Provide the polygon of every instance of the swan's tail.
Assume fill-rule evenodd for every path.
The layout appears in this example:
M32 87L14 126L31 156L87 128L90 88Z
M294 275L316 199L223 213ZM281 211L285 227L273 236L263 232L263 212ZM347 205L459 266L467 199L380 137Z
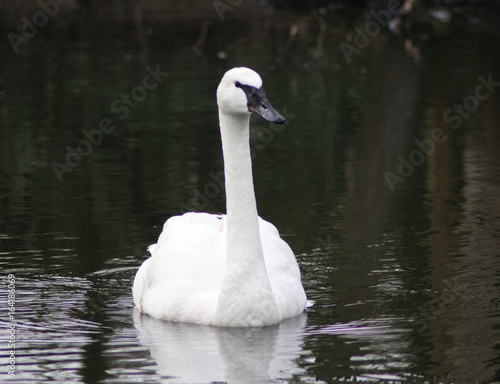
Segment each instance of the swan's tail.
M156 248L157 244L152 244L148 246L147 250L151 255L152 257Z

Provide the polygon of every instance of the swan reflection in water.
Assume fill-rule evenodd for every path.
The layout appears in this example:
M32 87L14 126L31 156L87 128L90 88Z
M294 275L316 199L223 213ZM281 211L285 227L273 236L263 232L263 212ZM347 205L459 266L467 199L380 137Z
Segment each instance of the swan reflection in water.
M134 323L141 343L148 347L158 366L158 373L162 376L161 383L198 383L220 381L231 383L243 383L248 384L268 382L273 379L286 379L305 372L297 365L297 359L304 354L303 347L304 329L306 321L306 313L287 319L276 325L261 327L226 328L158 320L142 313L134 307Z

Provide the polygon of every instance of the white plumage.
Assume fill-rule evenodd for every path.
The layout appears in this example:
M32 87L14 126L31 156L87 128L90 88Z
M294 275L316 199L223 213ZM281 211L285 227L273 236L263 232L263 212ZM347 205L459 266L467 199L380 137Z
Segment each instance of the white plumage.
M134 303L141 311L159 319L222 326L261 326L279 323L283 319L301 314L306 306L306 297L302 286L299 268L291 248L281 239L275 226L258 217L254 192L249 143L249 122L252 111L269 121L281 124L285 121L270 105L262 88L262 80L257 73L247 68L234 68L225 74L217 90L217 96L224 160L226 191L227 216L191 212L168 219L156 244L149 247L151 257L145 261L138 271L134 281L133 290Z

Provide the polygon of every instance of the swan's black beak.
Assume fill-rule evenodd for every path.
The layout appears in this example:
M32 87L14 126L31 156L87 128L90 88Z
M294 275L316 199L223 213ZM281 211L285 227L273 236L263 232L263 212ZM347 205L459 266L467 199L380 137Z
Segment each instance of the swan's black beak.
M264 89L262 87L258 89L254 87L237 83L236 86L240 88L245 92L248 101L247 105L249 111L254 113L260 116L264 119L270 122L281 125L285 123L286 119L275 110L267 99Z

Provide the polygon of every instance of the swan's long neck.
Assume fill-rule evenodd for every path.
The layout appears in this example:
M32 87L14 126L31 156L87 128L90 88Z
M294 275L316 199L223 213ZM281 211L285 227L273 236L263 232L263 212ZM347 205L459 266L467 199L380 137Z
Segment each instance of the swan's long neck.
M216 316L224 325L233 326L263 325L275 323L279 316L276 304L267 273L259 231L258 216L253 181L251 155L249 143L249 124L250 116L228 115L220 111L219 116L223 148L227 215L226 262L225 274L216 312Z
M237 240L243 236L248 241L251 237L253 245L260 255L262 251L258 226L258 216L253 181L251 156L249 142L249 116L233 116L220 113L220 118L224 163L225 182L226 192L226 203L228 226L228 248L230 239L233 244L233 239Z

